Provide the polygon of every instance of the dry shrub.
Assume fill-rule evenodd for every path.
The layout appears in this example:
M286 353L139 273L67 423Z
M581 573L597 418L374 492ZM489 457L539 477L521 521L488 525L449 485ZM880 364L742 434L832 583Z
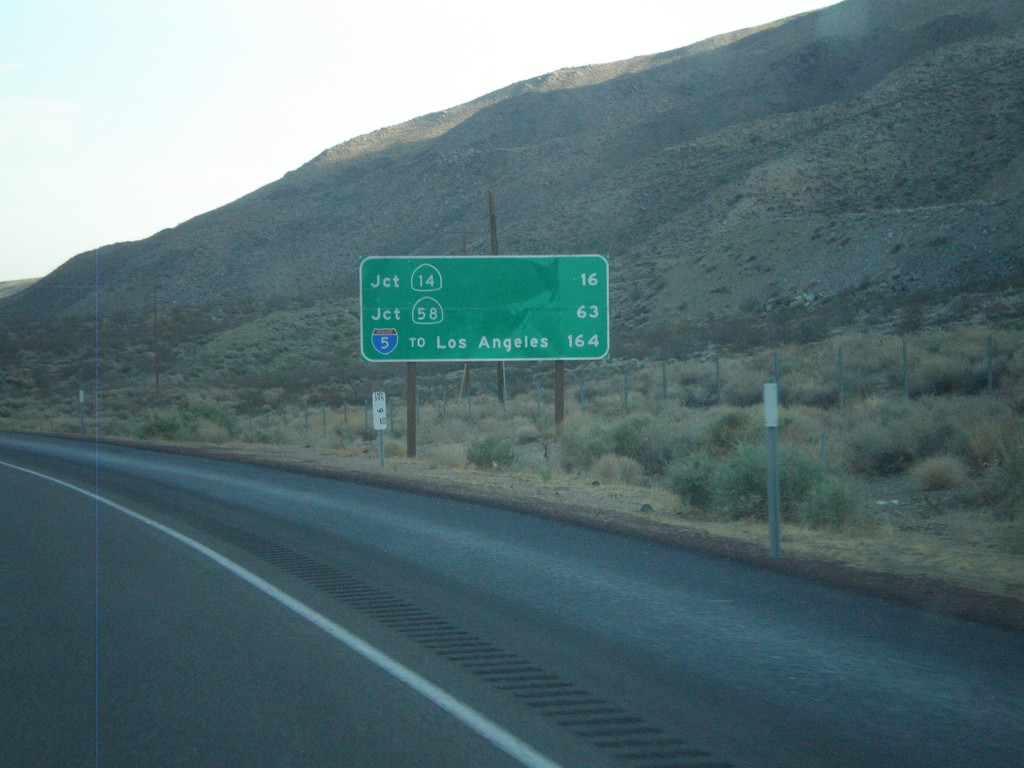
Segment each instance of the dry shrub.
M221 424L203 419L197 422L194 428L193 435L193 439L201 443L210 443L219 444L224 443L232 439L233 435L228 429Z
M714 363L703 361L687 361L676 367L670 365L668 374L670 381L674 380L683 387L690 385L713 386L715 375Z
M985 473L981 482L977 484L976 494L980 503L991 505L997 516L1003 519L1024 521L1024 446L1007 456L1004 461L989 468Z
M338 455L345 457L361 457L371 455L371 450L374 456L377 452L377 445L375 441L361 440L352 440L354 441L342 442L337 447ZM254 441L259 442L283 443L283 439L278 441L273 440L259 439L263 435L257 435Z
M536 424L522 417L515 417L506 429L507 434L512 435L514 440L517 444L525 444L535 442L541 439L541 434Z
M714 404L717 399L715 365L713 360L692 360L684 363L677 368L669 367L668 378L669 384L668 389L670 398L678 399L682 403L705 406Z
M665 429L671 430L675 438L677 454L690 452L703 444L706 431L715 414L720 410L716 408L684 408L665 422Z
M780 393L784 403L788 406L799 404L818 407L830 407L838 403L837 352L824 344L805 348L793 348L782 351L787 364L780 383Z
M915 395L964 394L977 392L984 386L986 378L984 372L975 367L970 366L964 358L941 353L927 352L919 357L909 369L909 382L911 393Z
M669 486L691 510L729 519L753 518L764 519L767 514L767 477L765 448L759 444L738 445L729 455L716 457L706 453L694 453L677 460L669 469ZM858 518L860 496L853 482L830 471L800 452L786 449L781 452L779 463L782 519L809 527L838 529L848 526Z
M878 336L873 334L846 334L833 339L834 358L825 364L827 369L834 370L838 376L838 352L841 347L844 357L844 385L848 401L853 398L883 391L890 386L890 378L898 365L896 357L898 349L889 343L882 345Z
M821 409L805 406L792 406L783 408L781 412L782 419L780 432L789 443L793 444L816 445L826 428L825 415Z
M924 491L947 490L963 486L968 480L968 469L962 460L956 457L947 455L938 455L922 460L911 468L911 474L918 486Z
M716 503L733 519L751 517L757 519L767 519L767 457L765 447L760 444L739 445L732 454L719 461L715 469L714 495ZM781 512L788 519L794 519L797 506L801 503L824 472L821 466L801 453L787 449L779 452L778 460Z
M468 462L481 469L502 469L511 467L515 460L515 454L511 440L492 435L475 438L471 441L467 449L466 456Z
M1013 352L1006 356L998 382L1000 387L1011 387L1015 385L1019 388L1024 379L1024 347L1019 347L1019 341L1006 340L1002 342L996 340L997 349L1011 348Z
M861 511L862 499L860 492L852 479L835 473L824 472L815 478L805 496L798 501L795 508L795 516L798 522L810 528L839 530L863 522L863 516Z
M797 404L822 408L835 406L838 402L838 386L836 381L826 381L810 378L802 378L795 381L786 380L783 395L786 403L790 405Z
M674 452L675 436L668 421L656 419L649 415L630 415L615 424L612 430L612 441L614 452L621 456L633 459L639 463L647 475L662 475L673 457Z
M720 364L722 403L734 406L744 407L760 403L763 398L763 383L771 378L772 364L772 356L762 353L756 355L734 358L721 358ZM711 385L714 386L714 369L712 368Z
M741 444L755 442L761 435L762 429L759 425L753 409L740 409L726 407L715 409L703 437L703 443L709 453L715 456L723 456L731 453Z
M763 401L763 385L767 378L764 374L755 371L745 370L734 368L728 380L724 371L722 375L722 402L734 406L742 407L755 405Z
M1020 556L1024 556L1024 516L1004 522L998 528L999 533L998 540L1001 549L1012 555Z
M508 420L498 415L493 414L485 416L479 414L481 409L474 407L477 414L475 423L472 428L472 436L489 435L507 435L511 433Z
M958 405L956 416L957 424L963 435L963 457L974 466L978 468L1004 462L1024 446L1024 419L1005 403L986 397L966 400Z
M447 418L435 423L421 424L420 431L426 439L440 444L447 443L459 443L466 442L475 431L467 421L461 418Z
M854 470L869 476L887 476L905 471L917 460L945 453L956 453L959 434L951 415L951 410L934 400L908 401L875 398L865 401L849 412L849 425L845 448L848 462Z
M581 415L566 421L562 438L560 442L560 460L563 468L570 472L589 469L601 456L613 452L612 428L607 419L589 417Z
M689 508L697 510L709 510L715 498L715 474L720 461L703 451L689 453L677 459L669 468L667 475L669 487Z
M437 466L455 469L463 468L466 464L466 448L465 444L457 443L450 443L430 446L424 457L432 464Z
M537 402L535 393L517 395L507 399L505 411L509 417L526 419L531 421L537 416Z
M590 470L592 475L606 482L633 485L637 483L643 474L643 469L639 462L629 457L616 454L606 454L598 459Z

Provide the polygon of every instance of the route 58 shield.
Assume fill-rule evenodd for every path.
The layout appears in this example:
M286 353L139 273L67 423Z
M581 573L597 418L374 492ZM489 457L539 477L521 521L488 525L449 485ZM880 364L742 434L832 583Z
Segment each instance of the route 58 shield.
M393 352L398 347L398 335L396 329L374 329L372 333L371 340L373 348L380 354L387 355Z

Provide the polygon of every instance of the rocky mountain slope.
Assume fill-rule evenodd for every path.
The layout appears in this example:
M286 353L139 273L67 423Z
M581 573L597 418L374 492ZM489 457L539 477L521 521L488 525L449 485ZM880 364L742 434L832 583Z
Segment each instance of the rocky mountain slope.
M0 282L0 299L3 299L27 288L35 282L35 278L19 280Z
M0 317L9 320L95 313L97 285L100 308L108 315L144 305L158 285L162 304L196 306L283 295L354 295L359 260L366 255L449 254L490 252L485 191L495 191L501 253L606 253L611 262L616 323L638 325L762 311L778 304L811 304L854 290L943 290L1005 282L1022 274L1024 223L1024 6L1017 0L848 0L836 6L673 51L607 65L564 70L513 85L463 105L347 141L240 200L139 242L115 244L78 256L38 283L0 302Z

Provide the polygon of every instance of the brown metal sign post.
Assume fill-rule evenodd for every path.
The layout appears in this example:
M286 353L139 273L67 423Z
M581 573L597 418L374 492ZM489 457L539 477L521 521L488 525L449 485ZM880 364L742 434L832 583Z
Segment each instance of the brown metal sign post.
M564 419L565 363L562 359L555 361L555 415L556 439L561 439Z
M407 362L407 406L406 410L407 416L406 432L407 436L407 458L416 458L416 449L417 403L416 380L416 362Z

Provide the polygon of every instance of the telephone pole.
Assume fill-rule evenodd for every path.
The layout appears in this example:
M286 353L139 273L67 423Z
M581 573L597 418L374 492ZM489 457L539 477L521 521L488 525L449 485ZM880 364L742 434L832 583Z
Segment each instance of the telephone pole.
M158 290L155 285L153 289L152 310L153 318L152 322L153 344L154 373L155 389L158 391L160 387L159 378L159 354L158 331L158 309L157 300Z
M491 248L491 256L498 256L498 243L496 217L494 199L492 190L488 190L488 202ZM504 363L500 360L496 365L496 379L498 398L504 407L506 400Z

